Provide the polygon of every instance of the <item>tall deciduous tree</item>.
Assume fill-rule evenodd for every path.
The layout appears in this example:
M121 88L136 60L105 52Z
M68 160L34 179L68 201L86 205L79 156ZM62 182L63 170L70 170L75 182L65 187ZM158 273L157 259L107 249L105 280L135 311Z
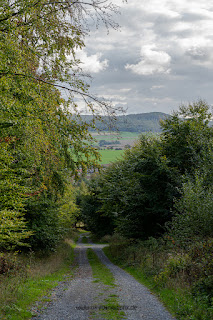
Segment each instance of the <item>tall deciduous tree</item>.
M98 0L85 2L68 0L60 1L34 0L5 0L0 3L0 141L1 162L5 165L0 168L2 184L1 195L4 193L5 202L1 203L1 222L5 215L5 209L10 211L9 220L18 223L16 211L21 213L20 223L24 224L23 213L32 231L43 233L47 243L51 232L57 228L60 219L56 212L62 197L68 175L77 175L79 167L84 171L86 167L97 164L98 153L88 141L92 139L88 129L88 125L79 119L77 104L77 99L81 98L94 115L100 108L106 112L114 111L105 101L101 101L89 93L89 88L75 55L76 49L84 47L84 35L88 32L88 19L94 19L98 25L101 21L108 27L116 27L112 19L111 13L116 12L118 8L107 1ZM22 204L22 209L7 204L12 197ZM45 222L49 225L49 236L45 232ZM61 90L68 92L66 99L62 97ZM35 223L36 219L41 221L38 229ZM20 237L26 238L29 234L23 232ZM51 224L51 212L53 212L52 219L55 223ZM42 208L46 215L46 221L42 213ZM7 233L9 239L10 232L8 228ZM7 180L8 188L4 187ZM43 231L40 230L43 223Z
M181 174L187 173L193 175L194 171L202 165L209 153L209 147L211 150L212 142L212 129L209 125L209 122L212 116L208 104L204 101L201 100L187 106L181 106L178 111L173 113L173 115L161 123L162 131L162 137L164 153L169 160L172 167L176 167Z

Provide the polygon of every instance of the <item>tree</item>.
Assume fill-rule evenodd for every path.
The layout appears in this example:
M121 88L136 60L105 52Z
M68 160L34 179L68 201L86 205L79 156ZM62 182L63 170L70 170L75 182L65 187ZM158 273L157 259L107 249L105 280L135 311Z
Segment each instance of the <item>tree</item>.
M158 236L164 232L164 224L171 219L171 214L170 209L173 202L173 197L178 193L175 187L177 183L175 172L168 167L168 161L162 156L160 141L154 138L141 136L136 146L131 149L126 151L124 159L107 170L104 174L104 185L101 197L103 200L102 212L115 212L116 218L117 229L122 235L134 238L146 239L150 236Z
M118 7L114 5L107 0L84 1L73 1L67 0L61 1L29 0L13 1L9 0L1 3L0 27L1 51L2 49L0 76L7 79L11 77L13 81L19 78L23 78L28 82L32 82L38 86L44 83L66 90L71 93L67 100L76 112L76 104L74 98L76 94L81 96L91 110L95 112L95 106L91 104L91 100L96 103L98 107L102 106L102 111L109 111L108 105L88 92L88 86L84 80L84 75L79 65L80 61L75 58L76 49L84 47L84 36L89 32L87 19L93 19L97 26L102 21L108 29L110 27L117 28L117 24L112 20L112 13L118 13Z
M0 169L1 167L0 176L0 247L7 248L13 248L17 245L21 246L26 245L25 240L30 237L33 233L26 229L26 223L24 217L24 213L23 209L24 205L24 200L23 193L26 191L24 186L20 185L20 178L16 176L16 172L10 166L11 162L15 159L8 153L8 142L0 142Z
M212 238L213 234L213 213L212 215L213 207L213 190L212 183L207 185L206 184L206 180L204 175L196 171L194 180L188 177L185 177L183 185L180 199L176 200L174 208L174 216L170 224L168 229L170 236L174 239L176 243L184 247L199 240L210 238Z
M205 238L212 237L212 192L213 175L212 171L213 159L213 128L208 124L212 116L209 105L201 100L195 103L181 108L179 113L163 124L163 129L165 133L163 143L171 165L175 165L182 174L182 178L181 197L175 201L175 205L173 211L174 217L171 224L169 224L169 232L177 243L186 246L190 243Z
M150 137L144 137L142 136L135 147L126 151L122 160L118 161L111 165L97 177L95 179L90 187L87 195L84 199L83 206L80 204L84 213L84 221L90 220L90 226L93 223L92 231L97 233L100 228L104 233L111 233L115 230L127 237L134 238L145 239L151 236L158 236L164 232L164 226L167 221L171 220L171 213L170 209L173 203L173 198L177 193L176 171L174 171L168 166L168 162L161 152L161 146L160 141ZM108 223L106 227L106 219L108 219Z
M111 13L117 13L117 7L107 0L102 1L98 0L85 2L68 0L48 2L44 0L13 1L9 0L1 3L0 28L0 56L1 98L1 108L4 113L8 111L10 118L12 109L22 118L27 112L28 116L32 111L32 107L24 110L23 105L34 102L43 109L38 111L44 113L43 107L47 100L51 101L56 95L57 99L56 109L60 108L62 112L58 116L63 117L62 113L71 119L69 129L65 133L73 135L70 144L74 144L73 148L81 165L83 165L89 157L89 153L97 155L89 144L82 143L86 136L90 141L91 137L88 132L88 125L81 120L81 125L77 125L76 118L73 117L73 113L78 113L76 101L78 95L84 100L88 108L95 114L97 110L95 105L104 112L114 111L106 102L100 100L88 92L89 87L84 80L84 75L80 67L80 61L75 58L76 49L84 47L84 37L88 29L86 18L96 20L96 24L103 22L107 28L118 26L113 21ZM53 87L65 90L70 93L67 99L62 99L60 92ZM64 117L59 125L64 124ZM87 157L82 157L82 151ZM34 119L38 116L34 114Z
M193 175L194 171L195 170L202 166L203 162L208 154L212 144L212 128L208 125L212 115L206 102L201 100L187 106L181 106L178 112L174 112L172 116L161 122L162 132L162 138L164 153L170 162L170 166L177 168L181 175L187 173Z
M96 180L95 197L98 204L98 209L92 211L92 220L101 215L110 219L112 227L123 235L132 238L146 239L151 236L156 238L166 232L166 224L172 220L172 232L180 230L180 234L191 232L211 235L211 207L212 191L213 129L209 125L211 114L208 106L205 102L200 101L188 106L182 106L178 112L162 122L162 133L159 138L141 137L136 146L126 151L123 159L109 166ZM203 183L198 184L197 175ZM92 193L88 199L92 199ZM206 204L201 202L205 199ZM176 203L174 208L174 200Z
M21 207L16 209L8 207L4 201L1 208L1 222L5 216L5 210L9 210L8 219L16 223L18 231L14 233L25 239L30 233L19 233L20 228L26 226L38 233L39 228L35 227L33 212L37 214L38 221L49 226L46 230L45 238L40 243L47 243L52 233L54 243L59 229L58 224L59 218L57 210L63 196L68 177L78 175L78 169L82 168L84 172L87 166L93 166L97 165L98 152L89 144L92 137L89 133L87 124L80 119L77 107L77 99L81 98L95 116L100 107L107 112L114 111L105 101L101 101L89 93L89 88L75 55L76 49L84 47L84 37L88 29L86 22L87 17L95 19L97 24L101 21L107 26L116 27L111 18L111 12L115 12L118 8L106 1L69 1L24 0L18 1L7 0L0 3L0 125L0 151L3 151L1 162L6 163L5 167L0 169L1 181L1 194L5 193L4 197L16 199ZM65 100L62 96L61 90L66 90L69 94ZM11 230L7 229L7 233L9 242ZM45 218L40 216L41 210L46 214ZM6 180L11 187L5 187ZM23 214L27 220L23 220Z
M107 234L112 234L114 230L115 225L113 219L109 216L102 212L101 207L102 207L101 194L102 189L101 188L102 183L101 181L102 177L100 176L93 179L93 178L85 185L81 183L79 189L79 193L77 197L77 203L80 209L79 219L84 222L86 228L95 234L100 238Z

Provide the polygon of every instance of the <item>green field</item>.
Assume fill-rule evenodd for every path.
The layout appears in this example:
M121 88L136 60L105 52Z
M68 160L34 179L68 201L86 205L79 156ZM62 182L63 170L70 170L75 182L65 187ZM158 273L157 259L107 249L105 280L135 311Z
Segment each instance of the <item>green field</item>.
M110 164L108 163L113 162L121 158L124 153L124 150L100 150L101 157L102 161L101 159L101 164Z
M158 135L157 133L147 132L142 133L132 132L117 132L119 133L106 132L106 134L101 133L93 133L93 137L98 141L103 140L111 140L111 141L119 139L120 143L121 144L117 146L120 148L120 147L124 150L119 150L103 149L98 151L101 155L102 161L101 159L101 164L108 164L117 160L121 158L125 151L125 149L124 151L126 145L130 145L132 147L134 144L139 138L142 135L152 136L157 137Z
M106 145L102 150L99 150L100 156L101 154L101 159L100 164L101 164L105 165L120 159L124 153L127 145L132 147L133 146L135 141L137 141L141 134L142 135L150 135L157 136L157 134L155 133L146 132L142 133L132 132L109 132L105 131L100 133L96 132L92 132L93 139L94 138L97 142L92 144L96 147L99 147L98 142L101 140L110 141L114 141L119 140L119 144L116 146L123 149L122 150L108 149ZM115 143L114 148L116 147Z

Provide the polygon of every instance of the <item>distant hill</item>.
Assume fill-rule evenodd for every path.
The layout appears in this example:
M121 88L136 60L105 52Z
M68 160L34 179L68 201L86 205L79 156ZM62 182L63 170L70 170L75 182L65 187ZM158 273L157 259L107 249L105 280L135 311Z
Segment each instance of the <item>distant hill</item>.
M164 119L168 117L169 117L169 115L161 112L148 112L150 113L145 113L133 114L117 116L114 121L109 117L103 116L102 119L104 121L96 121L96 126L98 129L106 131L110 129L111 131L115 131L117 130L121 131L136 132L160 132L160 122L159 124L160 119ZM84 115L83 117L82 115L83 120L89 123L92 121L92 116L88 115ZM95 131L92 128L91 131Z

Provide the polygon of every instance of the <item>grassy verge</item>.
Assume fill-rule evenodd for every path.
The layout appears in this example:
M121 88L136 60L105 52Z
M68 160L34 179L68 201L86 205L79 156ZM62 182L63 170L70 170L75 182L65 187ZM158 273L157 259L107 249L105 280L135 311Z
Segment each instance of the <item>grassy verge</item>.
M67 279L72 277L72 271L70 266L73 262L74 256L73 243L71 240L67 240L59 246L55 252L47 257L37 257L33 254L26 256L17 255L15 268L6 274L1 275L0 280L0 319L21 320L30 319L33 315L32 305L38 300L42 299L43 302L48 301L51 289L57 286L58 282L64 280L66 275ZM45 296L45 298L41 298Z
M106 266L102 264L97 256L92 249L87 249L88 258L92 269L95 280L93 281L98 282L100 282L106 286L108 286L109 290L115 287L115 283L113 274L110 271ZM105 317L105 319L112 319L119 320L124 318L125 314L124 312L119 310L120 306L118 302L118 296L112 293L111 294L109 293L107 297L106 299L105 297L104 303L101 307L99 311L101 315Z
M177 319L184 320L208 320L213 319L213 307L211 307L211 298L205 293L193 294L194 283L189 281L193 271L192 264L187 266L183 264L184 260L183 261L184 254L180 255L177 253L171 253L149 249L142 245L131 245L123 243L116 245L115 243L109 247L104 248L104 252L112 262L118 265L130 274L141 283L150 289L151 292L155 293L166 307ZM204 292L204 283L202 289Z

